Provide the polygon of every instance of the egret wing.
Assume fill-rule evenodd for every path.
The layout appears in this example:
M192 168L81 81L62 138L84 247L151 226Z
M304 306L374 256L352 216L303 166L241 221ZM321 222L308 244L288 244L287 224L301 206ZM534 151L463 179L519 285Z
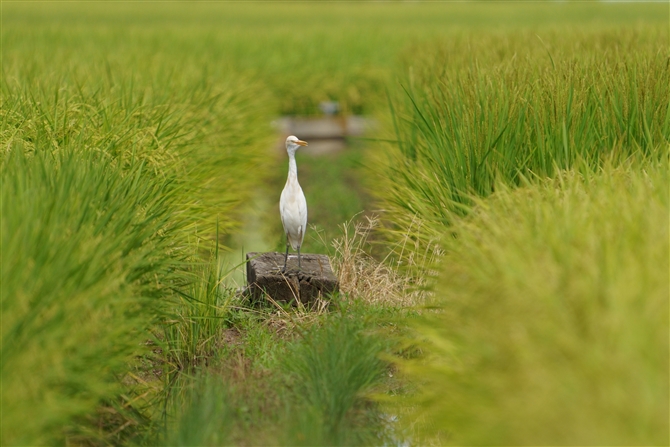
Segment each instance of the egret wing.
M304 194L297 181L293 182L289 181L282 192L280 200L280 212L282 223L290 245L295 251L302 245L307 223L307 206Z

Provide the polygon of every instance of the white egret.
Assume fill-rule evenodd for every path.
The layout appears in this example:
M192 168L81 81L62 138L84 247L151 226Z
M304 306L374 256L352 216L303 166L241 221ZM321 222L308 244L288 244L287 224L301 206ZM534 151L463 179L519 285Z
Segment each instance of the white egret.
M295 154L300 146L308 146L307 142L300 140L291 134L286 140L286 147L289 158L289 168L287 181L280 198L280 213L283 226L286 237L286 248L285 261L282 272L286 271L289 247L298 252L298 268L301 269L301 259L300 250L305 234L307 222L307 203L303 192L298 182L297 173L297 166L295 158Z

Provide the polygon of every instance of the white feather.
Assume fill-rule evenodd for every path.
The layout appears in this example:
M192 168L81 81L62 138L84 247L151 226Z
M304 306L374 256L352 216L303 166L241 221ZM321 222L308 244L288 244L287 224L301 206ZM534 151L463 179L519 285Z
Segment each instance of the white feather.
M280 198L280 213L284 231L287 237L287 245L290 245L293 250L299 250L303 242L307 224L307 205L305 197L297 177L297 165L295 159L295 153L300 146L307 146L306 142L300 140L294 136L289 136L286 141L286 146L289 157L289 169L287 181Z
M290 175L280 197L280 213L283 226L288 242L293 250L297 250L302 244L306 230L307 220L307 205L305 197L296 177Z

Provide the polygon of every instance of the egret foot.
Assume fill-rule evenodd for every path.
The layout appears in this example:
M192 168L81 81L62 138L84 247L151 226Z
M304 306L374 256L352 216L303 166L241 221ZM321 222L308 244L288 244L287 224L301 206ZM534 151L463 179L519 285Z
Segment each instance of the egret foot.
M281 269L281 273L283 274L287 273L287 262L288 258L289 246L287 245L285 256L285 260L283 268ZM300 247L297 248L298 254L298 266L297 270L295 270L296 273L301 271L302 267L301 266L301 258Z

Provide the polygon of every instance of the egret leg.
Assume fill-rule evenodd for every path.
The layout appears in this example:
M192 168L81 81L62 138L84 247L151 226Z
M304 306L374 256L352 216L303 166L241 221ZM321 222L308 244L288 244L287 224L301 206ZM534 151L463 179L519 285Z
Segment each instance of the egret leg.
M299 245L297 249L298 253L299 265L299 271L301 268L301 260L300 247Z
M285 260L284 266L282 270L282 273L286 273L287 261L289 249L289 245L287 243L286 247Z

